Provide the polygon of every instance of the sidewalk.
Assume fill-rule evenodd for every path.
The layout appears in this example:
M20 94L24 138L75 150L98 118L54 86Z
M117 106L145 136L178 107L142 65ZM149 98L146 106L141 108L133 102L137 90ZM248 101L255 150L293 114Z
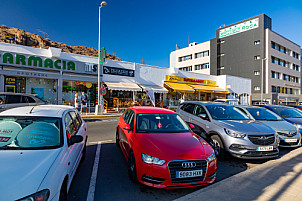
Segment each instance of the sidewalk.
M254 200L261 201L302 201L302 147L292 150L292 151L278 159L269 161L263 164L238 174L214 184L194 192L178 199L175 201L198 201L202 200L209 201L250 201Z
M106 113L102 115L95 115L95 113L87 113L87 116L86 113L84 113L81 115L83 119L91 119L104 118L119 117L123 114L121 113Z

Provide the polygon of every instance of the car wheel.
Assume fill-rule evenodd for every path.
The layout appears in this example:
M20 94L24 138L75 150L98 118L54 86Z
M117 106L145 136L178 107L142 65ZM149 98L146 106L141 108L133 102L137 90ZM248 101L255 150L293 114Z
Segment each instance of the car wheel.
M130 179L133 183L137 183L136 165L134 155L132 151L129 156L128 163L128 172Z
M117 127L116 134L116 145L119 149L120 145L119 142L120 142L119 138L118 129Z
M221 139L218 135L212 135L211 138L212 141L211 144L215 152L217 158L221 158L220 159L224 157L225 153L224 145Z
M67 185L65 181L64 182L62 185L60 192L59 201L67 201Z

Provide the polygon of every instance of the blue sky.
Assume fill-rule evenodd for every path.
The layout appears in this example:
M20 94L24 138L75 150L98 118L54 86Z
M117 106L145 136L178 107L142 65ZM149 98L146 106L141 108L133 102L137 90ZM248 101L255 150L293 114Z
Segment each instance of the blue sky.
M231 0L227 1L181 0L107 0L107 6L102 9L101 42L111 54L113 52L124 61L141 62L143 57L147 64L165 67L169 67L169 53L175 49L177 43L182 48L188 45L188 35L191 42L203 42L215 37L215 30L224 24L228 25L265 12L273 20L273 30L302 46L302 0L261 0L245 1ZM65 43L69 45L85 46L97 48L98 40L98 6L101 1L93 0L75 0L71 1L63 0L10 0L1 2L0 13L0 24L23 29L28 32L39 34L38 29L48 33L51 40Z

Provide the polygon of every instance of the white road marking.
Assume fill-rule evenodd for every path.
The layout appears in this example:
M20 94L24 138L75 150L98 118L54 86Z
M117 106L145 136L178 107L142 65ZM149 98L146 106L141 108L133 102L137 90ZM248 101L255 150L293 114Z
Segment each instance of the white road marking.
M102 143L100 144L111 142L114 140L104 140L104 141L90 142L86 142L91 145Z
M87 198L87 201L94 201L94 197L96 185L96 182L98 170L100 158L101 147L102 141L99 141L97 147L94 163L91 177L90 182Z

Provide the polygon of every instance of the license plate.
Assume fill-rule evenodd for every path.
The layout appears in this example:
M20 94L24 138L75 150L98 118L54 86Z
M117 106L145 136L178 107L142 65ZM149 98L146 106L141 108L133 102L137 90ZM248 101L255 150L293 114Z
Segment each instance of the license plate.
M297 142L297 139L284 139L284 142Z
M191 171L177 171L176 174L176 178L182 178L197 177L202 176L202 170L195 170Z
M268 146L264 147L257 147L257 151L272 151L273 150L273 146Z

